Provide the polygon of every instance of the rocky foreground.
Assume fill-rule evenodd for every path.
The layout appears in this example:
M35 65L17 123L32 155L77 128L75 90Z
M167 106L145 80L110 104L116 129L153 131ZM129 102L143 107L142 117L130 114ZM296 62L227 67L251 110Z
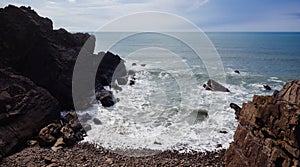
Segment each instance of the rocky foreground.
M225 154L225 162L226 166L236 167L245 166L268 166L273 167L282 166L286 167L291 166L295 167L300 166L300 80L295 80L285 85L281 91L275 91L273 96L260 96L254 95L253 100L243 104L243 106L239 113L238 118L239 124L234 136L234 142L231 143Z
M217 152L196 153L182 154L175 152L168 151L157 154L151 156L143 157L133 157L125 156L110 152L100 147L96 147L91 144L84 143L82 144L78 144L72 147L59 150L55 152L50 149L45 148L41 148L38 146L29 147L25 149L20 152L8 157L4 158L1 163L2 166L33 166L31 167L40 166L46 166L50 167L59 166L65 166L69 167L78 166L86 167L95 166L162 166L214 166L218 167L223 166L223 157L225 150L221 150Z

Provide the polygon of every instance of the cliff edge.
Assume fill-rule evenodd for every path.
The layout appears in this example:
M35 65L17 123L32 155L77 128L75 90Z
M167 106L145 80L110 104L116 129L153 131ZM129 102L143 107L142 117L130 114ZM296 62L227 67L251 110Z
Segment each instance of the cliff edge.
M244 103L240 113L238 121L239 123L234 136L234 140L226 152L224 159L226 166L230 167L245 166L268 166L272 167L283 166L300 166L300 80L295 80L285 85L282 90L273 94L273 96L254 96L252 102Z

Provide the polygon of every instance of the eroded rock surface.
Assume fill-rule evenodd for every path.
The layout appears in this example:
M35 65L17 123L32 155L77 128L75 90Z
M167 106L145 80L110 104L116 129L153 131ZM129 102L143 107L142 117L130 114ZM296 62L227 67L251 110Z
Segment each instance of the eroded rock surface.
M60 110L58 101L49 93L44 89L36 85L26 77L17 74L8 69L0 69L0 157L5 156L21 148L25 144L27 140L35 134L37 134L40 129L52 121L60 118L59 111Z
M300 82L299 80L293 81L285 85L281 91L275 96L254 96L252 102L244 103L239 116L239 124L234 136L234 142L230 144L230 146L225 155L225 162L226 166L296 166L300 166L299 158L300 160Z

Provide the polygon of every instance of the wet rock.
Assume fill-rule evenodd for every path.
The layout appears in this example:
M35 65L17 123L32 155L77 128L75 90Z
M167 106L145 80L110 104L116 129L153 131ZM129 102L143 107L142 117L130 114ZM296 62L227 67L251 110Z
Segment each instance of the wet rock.
M92 117L92 116L87 113L84 114L79 117L81 123L85 123L93 118Z
M128 73L129 76L135 76L135 71L131 70L129 70Z
M254 96L252 101L243 104L238 120L239 122L237 129L234 136L234 140L226 152L224 160L226 166L299 166L300 148L300 81L296 80L286 84L281 91L278 92L277 99L272 96Z
M239 74L241 73L237 70L233 71L238 74Z
M206 85L205 83L203 86L205 89L206 90L217 91L226 92L230 92L229 90L219 83L211 79L209 79Z
M229 132L225 131L221 130L221 131L218 132L220 133L227 134Z
M96 99L101 102L102 106L105 107L109 107L113 106L116 102L115 98L112 93L113 92L103 89L101 91L96 94Z
M241 106L240 108L237 104L233 103L230 103L230 108L234 109L235 111L236 119L239 119L240 112L241 110Z
M114 83L111 83L111 88L117 90L118 91L122 91L122 88L118 85Z
M102 123L98 118L94 118L93 120L94 124L99 125L103 124Z
M222 146L222 144L218 144L217 143L216 148L221 148Z
M196 123L204 121L208 116L208 111L203 109L195 109L197 110L193 110L192 115L194 121L196 121L193 123Z
M135 84L135 81L134 80L130 80L129 83L130 87L131 86Z
M268 85L263 85L264 89L268 91L272 90L270 86Z

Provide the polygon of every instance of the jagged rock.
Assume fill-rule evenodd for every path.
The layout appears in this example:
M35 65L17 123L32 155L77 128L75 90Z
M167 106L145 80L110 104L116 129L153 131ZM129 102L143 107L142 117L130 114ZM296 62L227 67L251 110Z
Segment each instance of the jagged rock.
M108 90L103 89L101 90L100 91L96 93L96 99L100 101L102 105L102 106L106 107L110 107L114 105L116 103L116 99L114 97L112 93L112 91L108 91Z
M78 54L85 41L91 36L89 35L80 33L72 34L63 29L53 30L52 22L50 19L41 17L35 12L29 8L23 7L20 8L10 5L0 10L0 23L1 21L0 34L1 37L0 42L0 66L8 66L29 78L36 84L48 90L60 103L63 109L73 109L71 88L72 84L72 78L73 68ZM90 51L92 54L93 50Z
M48 125L40 130L39 134L39 138L41 141L41 145L48 145L53 144L56 140L57 136L59 136L60 130L62 126L60 125L62 124L56 123L52 123Z
M264 89L268 91L272 90L270 86L268 85L263 85Z
M16 71L32 80L36 84L48 90L59 102L62 109L67 110L73 110L74 108L72 93L72 81L73 71L77 57L83 46L86 59L91 63L87 64L98 70L96 81L99 75L105 75L109 83L120 77L126 76L126 69L123 61L120 57L109 52L106 53L102 52L97 55L93 54L95 46L95 37L85 33L78 33L72 34L63 29L53 30L52 22L50 19L41 17L34 11L30 8L24 7L20 8L10 5L0 10L0 21L1 25L0 30L0 67L11 67ZM85 98L95 90L87 90L84 92L78 92ZM89 99L82 99L82 108L89 107ZM94 67L98 61L101 61L98 67ZM85 76L89 78L95 78L95 76ZM89 41L87 45L86 41Z
M205 83L203 86L205 89L206 90L217 91L226 92L230 92L229 90L219 83L211 79L209 79L206 85Z
M59 110L60 110L58 102L53 96L44 89L36 85L27 78L19 75L15 73L10 69L0 69L0 138L0 157L5 156L19 149L23 146L27 145L26 141L34 135L38 133L38 130L50 123L50 121L57 120L59 119Z
M236 119L239 119L240 111L241 111L241 107L234 103L230 103L230 108L234 109L235 111Z
M293 81L285 85L276 97L272 96L254 96L252 102L244 103L239 116L239 124L234 136L234 140L226 152L224 159L226 166L295 166L300 166L300 84L300 80L296 81Z
M78 33L72 34L63 29L53 30L52 22L50 19L41 17L29 7L17 7L10 5L4 9L0 8L0 109L0 157L4 156L17 150L26 145L26 141L37 136L40 129L52 122L57 122L60 116L59 111L64 110L74 110L72 91L72 79L74 66L80 50L84 47L84 51L86 58L92 62L102 59L100 65L94 68L98 71L97 75L105 75L109 83L120 77L126 76L126 69L123 61L120 57L109 52L103 53L97 55L93 54L95 45L95 37L85 33ZM46 144L55 142L54 137L49 127L40 132L40 140ZM90 93L96 90L85 90L78 93L85 99L79 100L84 104L83 107L88 107L91 100L83 97L89 97ZM68 123L71 128L79 128L78 122L74 120ZM82 137L85 132L79 131L74 134L77 139ZM89 45L85 44L88 39ZM95 64L90 65L95 66Z

